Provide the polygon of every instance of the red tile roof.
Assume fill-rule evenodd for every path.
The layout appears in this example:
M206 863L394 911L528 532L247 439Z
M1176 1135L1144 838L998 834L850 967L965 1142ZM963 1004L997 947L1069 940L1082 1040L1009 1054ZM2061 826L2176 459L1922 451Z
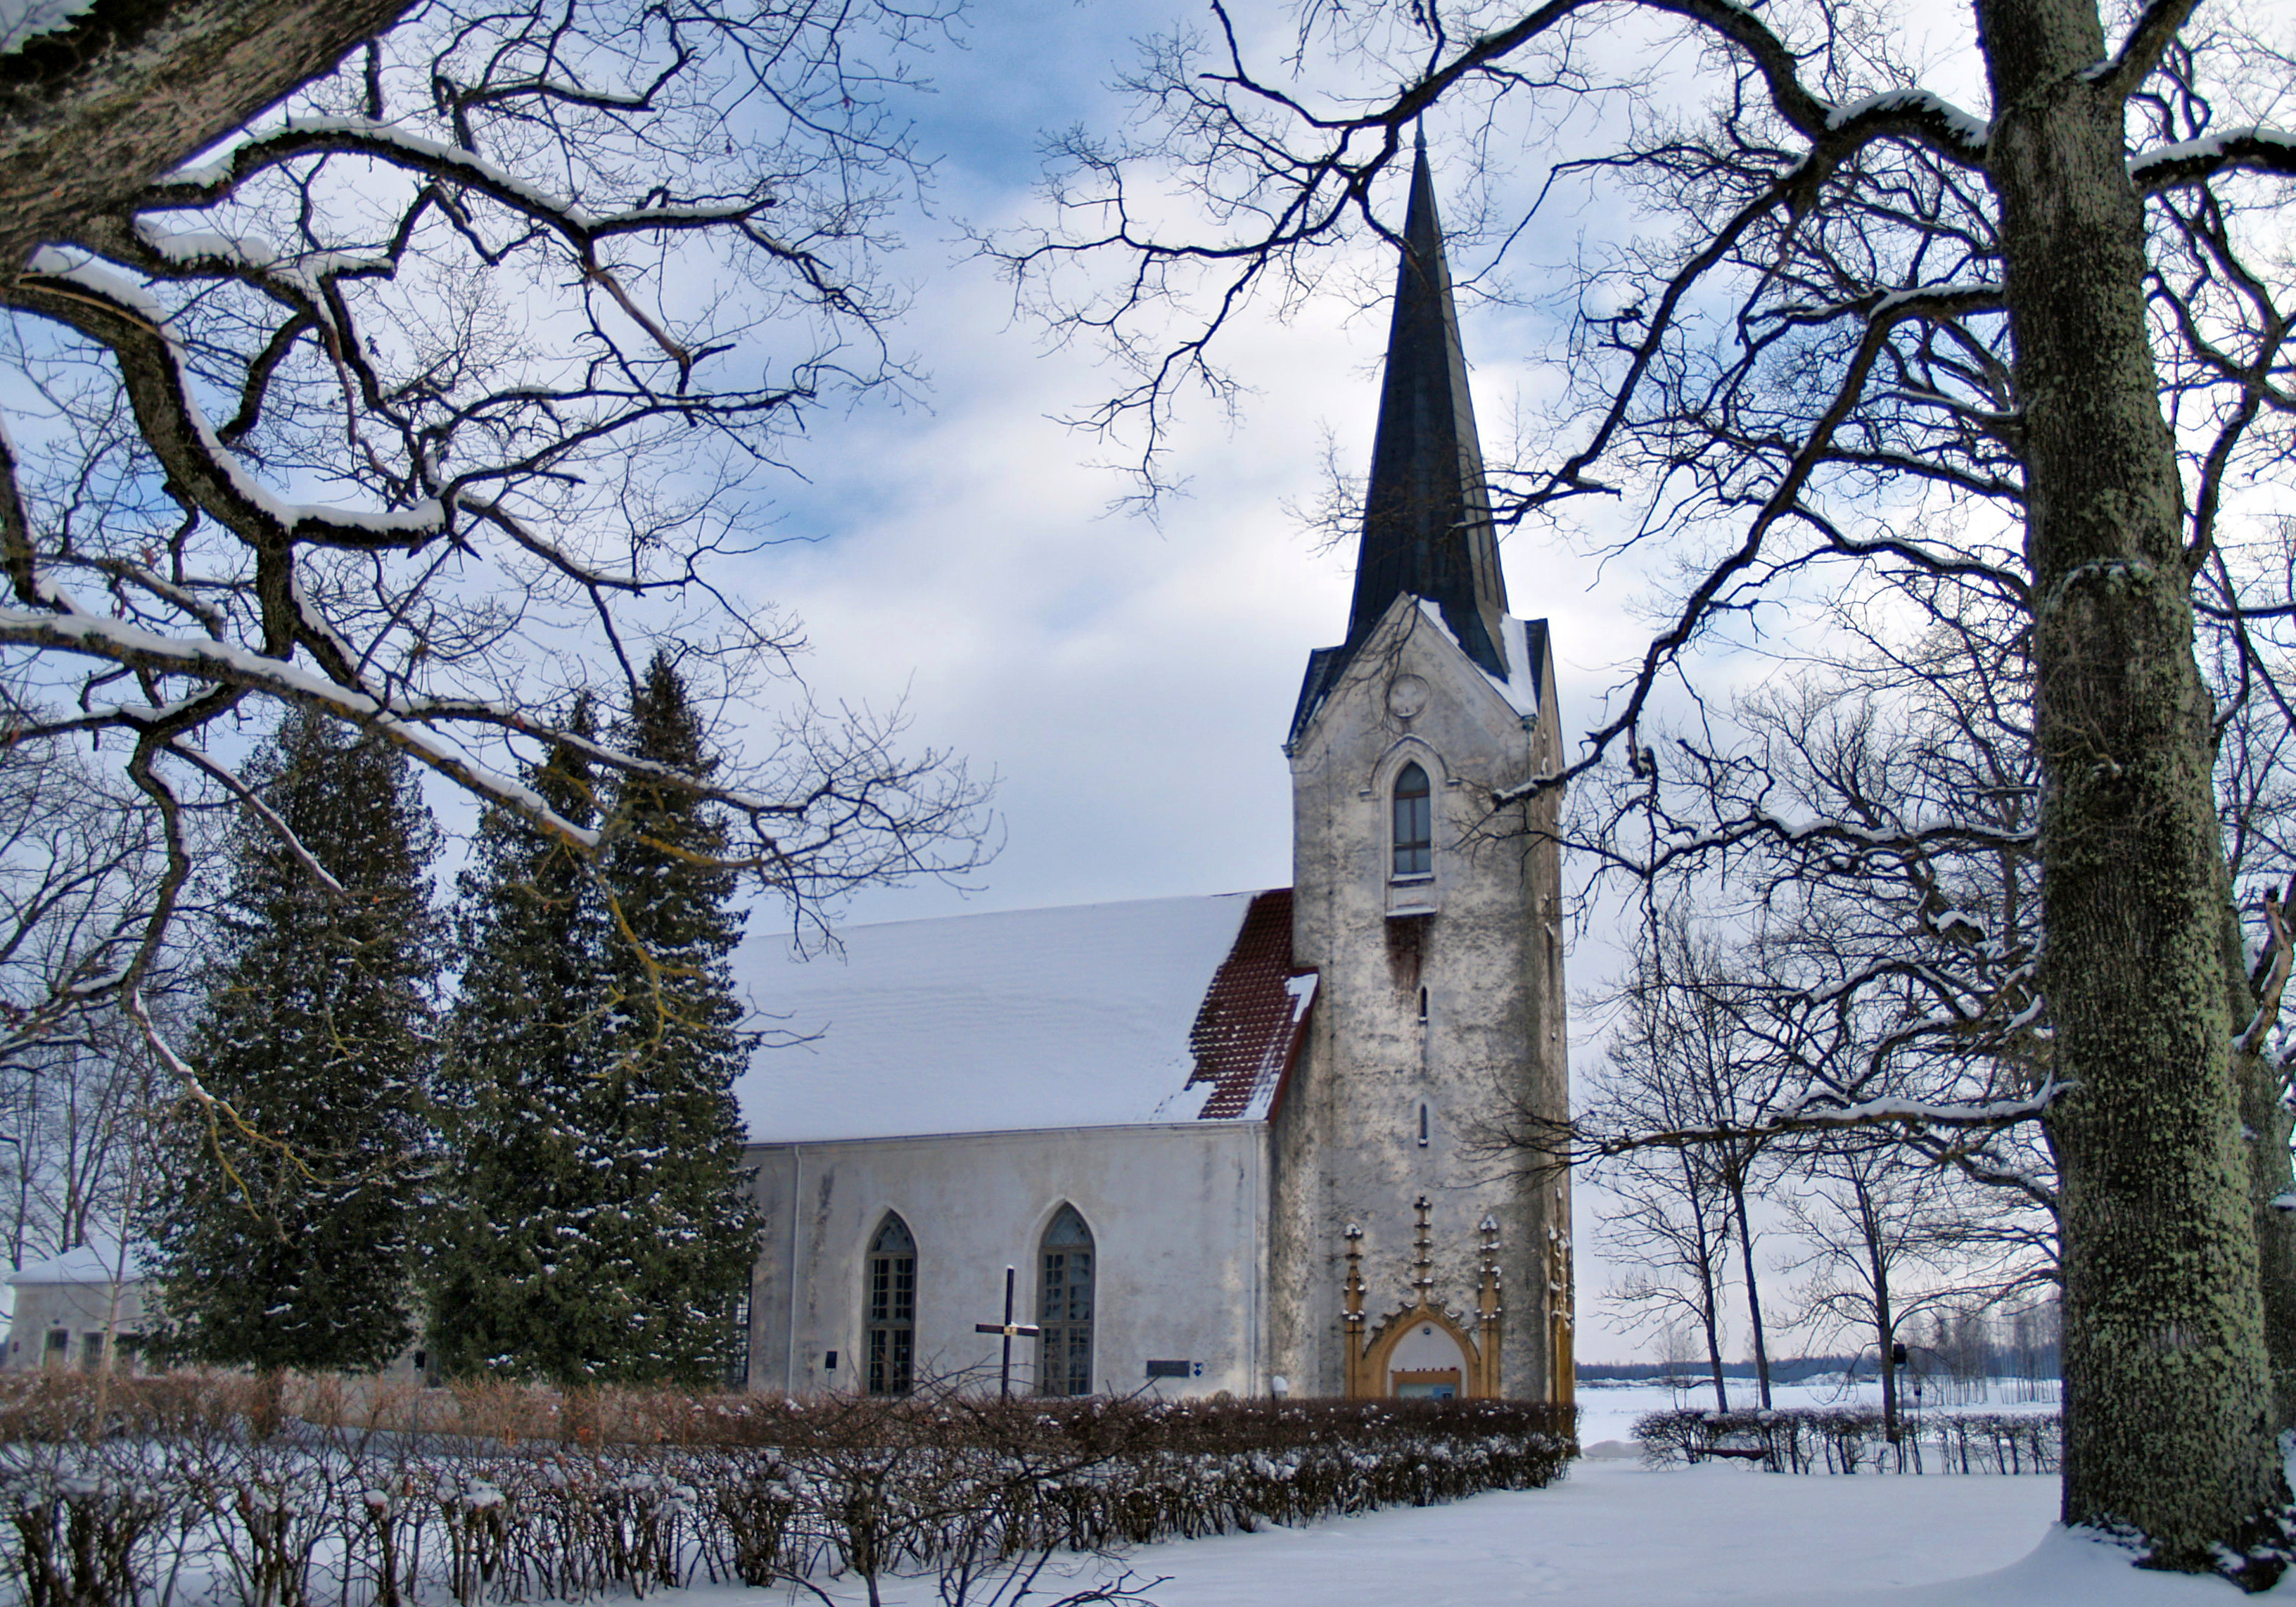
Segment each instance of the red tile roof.
M1295 969L1292 960L1292 893L1287 887L1254 895L1231 950L1216 972L1201 1003L1189 1037L1195 1064L1189 1084L1213 1083L1198 1114L1198 1119L1266 1119L1273 1116L1284 1081L1306 1034L1316 980L1315 972Z

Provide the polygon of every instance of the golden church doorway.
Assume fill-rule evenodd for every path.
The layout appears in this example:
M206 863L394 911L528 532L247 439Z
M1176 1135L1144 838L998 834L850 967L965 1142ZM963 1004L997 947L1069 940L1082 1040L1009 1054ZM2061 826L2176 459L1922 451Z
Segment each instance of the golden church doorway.
M1388 1396L1398 1398L1455 1399L1460 1398L1470 1365L1458 1340L1444 1327L1424 1320L1401 1332L1385 1357Z

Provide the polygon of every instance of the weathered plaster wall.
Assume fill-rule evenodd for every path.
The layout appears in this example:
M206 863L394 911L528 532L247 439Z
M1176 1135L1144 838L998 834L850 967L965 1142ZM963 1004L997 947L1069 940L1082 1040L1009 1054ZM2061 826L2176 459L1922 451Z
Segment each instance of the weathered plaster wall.
M1556 802L1490 814L1490 792L1553 769L1557 757L1550 675L1541 714L1527 719L1407 597L1398 600L1295 745L1295 961L1323 974L1310 1038L1277 1123L1272 1370L1291 1374L1301 1393L1341 1390L1344 1226L1361 1225L1371 1323L1407 1301L1416 1195L1431 1198L1436 1300L1464 1314L1474 1306L1480 1221L1488 1211L1502 1225L1505 1392L1534 1399L1548 1394L1547 1227L1568 1231L1567 1180L1526 1178L1521 1156L1486 1152L1496 1133L1521 1127L1521 1111L1567 1115L1559 855L1550 838ZM1435 804L1435 872L1431 886L1397 885L1390 875L1391 784L1412 759L1430 773ZM1390 690L1408 676L1424 684L1399 700Z
M1259 1122L1195 1123L752 1146L746 1154L767 1225L751 1301L751 1387L799 1392L858 1388L865 1249L888 1211L898 1211L915 1237L918 1256L917 1364L921 1377L974 1370L993 1387L1000 1340L973 1332L974 1324L1001 1320L1004 1267L1019 1268L1017 1316L1029 1323L1037 1316L1037 1242L1062 1203L1074 1204L1094 1232L1096 1250L1095 1383L1114 1393L1205 1394L1265 1390L1260 1309L1265 1297L1268 1127ZM1150 1358L1202 1363L1201 1375L1148 1384L1144 1365ZM1037 1357L1033 1342L1015 1342L1015 1389L1034 1388Z
M117 1309L113 1309L112 1283L90 1282L20 1283L14 1288L14 1313L3 1364L9 1370L29 1370L48 1365L78 1370L84 1365L86 1336L90 1333L141 1334L144 1321L141 1282L132 1279L119 1285ZM60 1329L68 1336L61 1360L50 1356L48 1335Z

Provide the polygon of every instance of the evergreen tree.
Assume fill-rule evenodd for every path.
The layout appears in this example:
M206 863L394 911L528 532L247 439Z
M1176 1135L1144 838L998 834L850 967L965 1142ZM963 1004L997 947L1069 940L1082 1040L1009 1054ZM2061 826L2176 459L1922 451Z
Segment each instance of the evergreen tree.
M725 827L718 811L687 790L634 776L619 788L603 876L611 897L606 938L607 1010L600 1022L607 1055L587 1160L612 1190L590 1224L590 1241L603 1275L594 1292L601 1343L592 1374L602 1380L702 1382L722 1377L738 1343L732 1323L754 1265L760 1225L740 1165L742 1134L731 1087L753 1046L731 982L729 958L742 931L734 873L724 867ZM705 777L716 767L685 685L667 654L656 653L619 735L628 751L687 775Z
M211 983L190 1047L201 1089L179 1102L162 1127L166 1154L146 1220L158 1249L162 1349L176 1359L256 1368L375 1370L408 1342L413 1260L427 1158L425 1116L436 1036L430 996L442 947L424 877L437 834L401 755L312 711L293 710L249 767L260 798L342 891L328 890L292 853L274 825L247 812L234 823Z
M742 1134L730 1088L749 1054L727 961L741 932L720 820L688 791L628 780L615 790L607 850L597 871L504 816L486 823L471 872L462 880L464 977L446 1078L450 1191L432 1282L433 1342L449 1373L544 1376L562 1383L718 1381L733 1357L731 1322L755 1262L758 1218L739 1166ZM685 686L667 658L656 657L617 738L637 755L706 775L711 764ZM561 750L529 779L554 808L578 824L593 819L593 775L578 756Z
M599 1268L587 1234L601 1197L586 1135L604 1067L598 1022L606 992L602 963L604 904L585 857L499 809L482 819L468 867L458 879L457 947L463 972L440 1085L441 1127L449 1153L430 1279L430 1347L443 1370L457 1378L485 1372L575 1382L586 1377L606 1341L590 1319ZM591 766L578 751L558 747L525 780L562 819L586 828L597 816ZM586 737L594 728L587 694L578 699L568 728Z

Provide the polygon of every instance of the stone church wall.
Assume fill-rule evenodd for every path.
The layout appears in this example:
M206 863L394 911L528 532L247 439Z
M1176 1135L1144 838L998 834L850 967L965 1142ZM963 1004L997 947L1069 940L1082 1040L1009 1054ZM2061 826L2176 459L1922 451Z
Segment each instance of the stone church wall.
M974 1332L974 1324L1002 1321L1004 1267L1018 1267L1016 1320L1036 1321L1040 1238L1063 1203L1075 1206L1095 1236L1095 1389L1116 1394L1255 1394L1267 1390L1260 1314L1264 1302L1268 1127L1258 1122L1193 1123L752 1146L746 1153L767 1224L751 1300L751 1387L801 1394L860 1388L866 1250L888 1212L898 1212L917 1243L916 1362L921 1377L964 1373L995 1388L1000 1339ZM1015 1341L1014 1390L1035 1389L1036 1345ZM1185 1377L1147 1378L1149 1361L1189 1363Z
M1431 1199L1433 1295L1440 1306L1473 1309L1482 1218L1499 1223L1505 1330L1502 1390L1513 1398L1546 1398L1554 1383L1546 1295L1549 1224L1568 1232L1567 1180L1536 1181L1493 1141L1531 1111L1567 1114L1558 855L1514 808L1493 815L1489 796L1553 766L1554 700L1529 715L1527 665L1505 696L1407 596L1393 607L1303 732L1292 754L1295 792L1295 962L1323 975L1308 1048L1279 1120L1275 1296L1274 1368L1296 1371L1305 1393L1341 1390L1343 1227L1360 1225L1369 1325L1409 1299L1416 1197ZM1431 778L1435 842L1431 881L1400 881L1392 873L1390 826L1396 776L1414 761ZM1526 652L1521 625L1509 621L1511 652Z

